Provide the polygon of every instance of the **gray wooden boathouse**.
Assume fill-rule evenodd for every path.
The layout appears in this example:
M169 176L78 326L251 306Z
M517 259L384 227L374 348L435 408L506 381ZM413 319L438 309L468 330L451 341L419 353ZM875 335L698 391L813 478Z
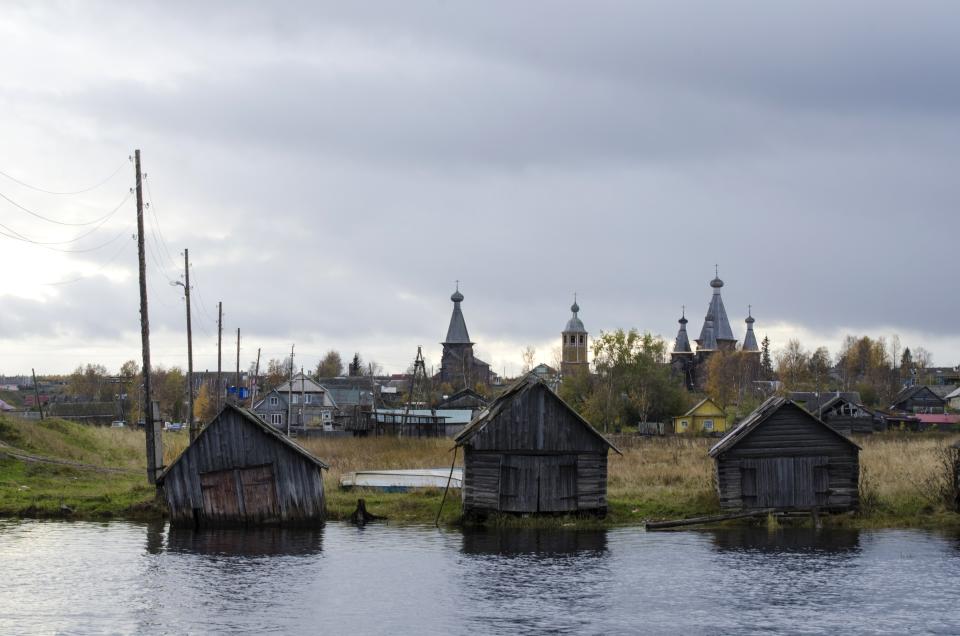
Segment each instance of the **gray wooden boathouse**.
M540 378L531 374L517 381L476 417L455 439L456 446L464 448L463 511L465 516L484 516L493 512L524 513L587 513L604 515L607 508L607 450L619 451L586 421L556 395Z
M228 405L201 432L193 443L158 477L157 484L162 488L173 524L196 526L251 524L312 524L323 522L325 507L322 471L327 465L246 409Z
M709 453L714 460L721 509L729 510L775 509L779 511L843 511L858 508L859 446L792 401L772 396L713 446Z

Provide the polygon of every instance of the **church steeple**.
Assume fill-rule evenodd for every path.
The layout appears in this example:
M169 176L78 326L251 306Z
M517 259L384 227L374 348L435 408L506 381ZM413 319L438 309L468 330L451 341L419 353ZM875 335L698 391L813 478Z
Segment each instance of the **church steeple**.
M679 320L680 327L676 338L673 350L674 355L692 354L692 351L689 340L686 327L688 321L685 317L685 305L682 309L682 316Z
M464 300L464 296L459 290L459 285L457 281L455 292L450 297L454 305L450 321L446 338L443 344L472 344L470 340L461 308L460 303Z
M744 320L747 325L747 329L742 348L743 351L756 352L760 351L756 338L753 327L755 320L752 316L752 306L748 305L748 317Z
M724 286L724 282L719 278L717 267L715 277L710 283L713 293L701 332L700 337L696 341L698 345L698 350L733 349L736 343L722 299L720 290Z

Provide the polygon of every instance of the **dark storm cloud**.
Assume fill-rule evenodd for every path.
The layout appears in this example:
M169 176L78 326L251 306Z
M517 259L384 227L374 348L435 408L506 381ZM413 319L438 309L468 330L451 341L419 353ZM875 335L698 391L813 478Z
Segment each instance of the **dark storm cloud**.
M106 140L134 139L142 146L168 236L175 246L189 245L208 306L222 298L232 321L257 337L339 343L432 344L444 336L454 278L464 280L466 318L473 337L521 343L552 339L566 321L572 292L579 291L588 329L637 326L672 337L682 304L697 331L709 298L714 263L719 263L727 307L739 336L748 303L754 305L758 332L778 321L826 334L839 328L907 330L952 337L960 305L944 285L955 260L960 85L955 82L960 46L953 32L960 10L949 2L898 6L873 3L589 3L426 3L262 5L258 3L95 6L83 13L45 14L37 21L82 43L138 58L109 39L128 32L144 38L143 72L134 76L77 67L85 79L60 90L0 95L82 118ZM81 333L127 328L129 317L97 326L98 294L92 287L55 302L75 310ZM154 321L160 329L182 329L182 305L163 277L151 274L168 306L158 304ZM55 331L44 309L19 301L4 328Z

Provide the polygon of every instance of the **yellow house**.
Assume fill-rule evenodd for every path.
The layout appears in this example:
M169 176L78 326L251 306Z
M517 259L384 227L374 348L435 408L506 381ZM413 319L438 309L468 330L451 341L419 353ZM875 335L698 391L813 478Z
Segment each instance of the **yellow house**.
M718 406L709 396L701 401L684 414L673 418L675 434L692 434L703 433L710 434L727 432L727 417L723 409Z

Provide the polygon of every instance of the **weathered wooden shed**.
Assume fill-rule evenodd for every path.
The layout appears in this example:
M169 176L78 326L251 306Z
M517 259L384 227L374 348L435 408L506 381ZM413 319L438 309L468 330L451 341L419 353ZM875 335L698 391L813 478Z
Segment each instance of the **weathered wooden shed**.
M844 511L858 508L859 446L792 401L772 396L719 441L709 452L714 459L721 508L728 510L746 510L771 508L783 511L808 511L816 508L825 511Z
M483 516L492 512L527 513L580 513L605 514L607 506L607 454L609 449L618 450L551 390L542 380L534 375L528 375L513 384L473 420L455 439L456 446L464 448L463 509L466 516Z
M328 466L246 409L228 405L203 429L196 439L158 478L168 506L172 522L177 525L208 526L244 524L313 524L322 522L326 510L321 470Z

